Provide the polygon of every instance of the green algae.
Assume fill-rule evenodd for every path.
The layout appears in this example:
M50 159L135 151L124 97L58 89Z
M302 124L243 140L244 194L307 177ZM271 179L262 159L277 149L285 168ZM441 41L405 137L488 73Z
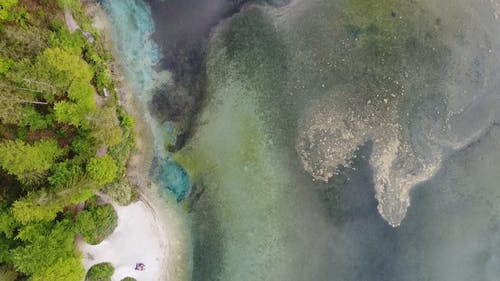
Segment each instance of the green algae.
M381 50L390 50L390 46L396 44L397 46L397 41L402 41L404 37L412 35L408 28L408 23L401 15L399 1L393 0L383 0L379 1L369 0L349 0L346 5L344 11L346 19L345 20L351 38L358 39L360 44L366 44ZM402 14L406 16L407 13Z
M286 82L287 54L287 49L284 43L275 30L272 20L261 8L255 7L250 7L240 14L236 16L225 32L223 40L224 45L227 51L227 57L234 65L237 72L250 83L247 85L254 88L264 96L280 90Z
M349 94L348 103L355 103L359 106L365 106L368 101L375 104L378 111L395 110L386 106L385 99L392 104L405 102L416 95L401 95L405 91L410 92L418 88L440 86L435 83L446 78L446 66L449 59L449 50L439 38L439 26L434 25L434 18L416 2L360 0L348 0L333 5L331 1L322 1L325 5L316 16L308 12L297 20L302 24L292 24L280 27L291 54L289 70L290 77L289 90L293 94L297 104L303 104L305 100L327 95L336 96L335 91L340 89ZM437 92L439 88L432 88L427 92Z
M274 165L272 154L266 144L266 138L262 133L261 124L251 110L250 101L238 95L238 102L231 98L226 96L223 103L215 116L211 116L211 121L199 129L195 138L199 138L201 142L194 142L190 154L199 161L209 162L210 166L205 168L203 176L203 182L207 187L206 191L217 213L217 219L220 223L224 252L224 263L221 276L216 277L224 280L245 280L250 276L254 276L251 280L267 280L267 276L273 276L272 270L261 270L270 264L286 250L280 242L287 234L286 228L281 226L287 213L292 213L291 206L284 207L286 195L286 174ZM240 90L238 94L244 94L245 90ZM254 272L258 268L260 272Z
M288 133L295 125L294 121L297 117L293 99L290 99L288 88L288 72L290 56L289 49L283 36L274 21L272 13L264 7L255 5L246 7L241 13L233 17L230 24L219 27L220 38L213 38L211 46L213 57L218 56L219 60L212 60L207 64L211 66L207 70L210 81L244 81L243 86L253 98L257 106L255 113L266 125L264 129L272 142L278 146L289 147L291 137ZM213 73L224 74L219 77L212 77ZM219 61L215 66L213 61ZM231 68L224 68L229 64ZM216 51L220 49L225 52Z
M212 48L207 63L209 91L205 109L198 122L197 132L184 149L174 154L174 158L195 178L199 179L206 188L203 197L209 198L211 211L217 218L206 218L218 223L223 259L217 269L212 269L218 276L203 276L203 280L266 280L275 279L282 280L281 276L288 273L277 264L279 257L292 255L284 242L291 232L294 199L288 195L289 180L294 177L288 173L285 162L279 162L280 157L272 143L268 128L260 113L258 98L261 93L254 86L254 81L247 79L249 74L241 70L240 57L232 59L221 45ZM202 256L198 271L213 265L206 253L194 253ZM223 44L224 32L220 32L211 45ZM198 211L195 203L193 216L196 222L198 217L203 216L202 210ZM197 237L209 236L213 234L194 232Z

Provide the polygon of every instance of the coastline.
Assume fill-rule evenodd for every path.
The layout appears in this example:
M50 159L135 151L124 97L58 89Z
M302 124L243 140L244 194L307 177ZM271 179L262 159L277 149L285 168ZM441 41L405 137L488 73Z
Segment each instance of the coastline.
M127 176L138 193L138 201L126 206L115 206L119 217L123 210L134 207L136 211L144 212L143 217L151 217L156 228L156 236L162 253L159 259L162 266L158 271L157 280L190 280L191 268L191 241L188 223L187 214L177 204L174 198L166 198L161 195L161 189L152 180L150 174L154 150L154 135L151 127L142 113L147 110L134 94L133 86L128 81L120 63L120 58L115 49L109 24L106 13L98 3L88 3L85 7L88 16L92 19L93 25L101 34L103 41L112 57L111 72L119 98L119 104L135 119L134 136L136 144L136 150L132 152L127 164ZM142 204L144 208L136 208L137 203ZM137 241L128 241L133 244Z

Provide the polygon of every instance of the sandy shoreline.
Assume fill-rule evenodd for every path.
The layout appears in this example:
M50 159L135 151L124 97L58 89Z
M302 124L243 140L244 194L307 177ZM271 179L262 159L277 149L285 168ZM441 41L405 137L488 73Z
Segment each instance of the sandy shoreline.
M132 184L137 187L138 195L138 201L127 206L119 206L113 203L118 215L118 225L114 232L100 244L92 246L80 241L79 246L83 254L83 263L86 270L95 263L104 262L111 262L115 268L115 272L111 280L118 281L127 276L133 277L140 281L162 281L166 280L179 281L190 279L191 269L190 249L191 241L185 212L179 207L173 198L166 198L160 197L160 189L151 181L150 172L153 156L153 135L150 127L141 112L146 110L133 94L132 88L127 81L117 61L119 57L113 51L110 31L104 11L97 4L87 5L87 10L94 22L94 26L102 32L105 41L115 60L112 66L114 78L117 83L120 102L127 112L133 116L136 122L135 130L137 151L132 154L127 166L127 174ZM146 264L146 270L142 272L133 270L136 262L142 262Z
M101 243L97 245L92 245L82 242L79 243L80 250L85 253L83 259L84 268L87 270L96 263L109 262L114 265L115 271L111 280L114 281L119 281L126 277L132 277L138 280L145 280L158 281L167 280L165 273L162 269L167 262L164 253L168 251L167 247L160 237L167 237L168 233L163 233L164 230L154 213L144 201L138 201L126 206L119 206L113 203L113 205L118 214L118 225L114 232L105 240ZM135 264L140 262L146 265L146 271L138 271L134 270Z

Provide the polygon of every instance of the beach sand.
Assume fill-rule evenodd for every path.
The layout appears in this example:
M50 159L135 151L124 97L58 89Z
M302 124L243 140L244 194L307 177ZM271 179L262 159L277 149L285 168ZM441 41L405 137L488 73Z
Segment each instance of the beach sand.
M80 249L84 253L83 264L87 271L92 265L103 262L109 262L114 266L115 271L111 279L113 281L119 281L128 276L138 280L151 281L159 281L168 280L163 269L166 265L166 254L168 251L164 237L168 237L165 227L159 220L153 209L142 201L138 201L126 206L113 205L118 215L118 225L114 232L105 240L97 245L90 245L84 242L79 243ZM140 262L145 264L145 271L140 271L135 270L135 264Z

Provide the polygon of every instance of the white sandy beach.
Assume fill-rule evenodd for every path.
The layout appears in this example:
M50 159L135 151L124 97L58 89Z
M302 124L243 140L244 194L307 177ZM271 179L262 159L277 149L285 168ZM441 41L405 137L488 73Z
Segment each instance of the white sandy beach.
M79 243L80 248L84 254L83 263L86 270L96 263L107 262L112 263L115 268L115 272L111 279L113 281L119 281L127 276L135 278L140 281L163 281L168 279L164 276L165 270L162 269L166 264L166 254L168 250L164 241L160 237L167 237L168 233L164 233L166 229L162 229L162 224L155 215L153 210L142 201L138 201L127 206L120 206L113 204L118 214L118 225L114 232L105 240L101 243L97 245L90 245L84 242ZM142 261L146 266L146 270L142 271L135 270L135 264Z
M144 166L133 165L138 161L144 160L143 154L135 154L129 162L129 176L132 182L139 185L139 200L126 206L120 206L104 195L100 194L101 199L112 204L118 214L118 223L113 233L98 245L92 245L85 243L81 238L77 243L83 257L82 263L87 271L92 265L104 262L110 262L116 270L110 280L119 281L126 277L132 277L139 281L185 281L190 280L191 264L191 238L187 227L185 215L174 201L159 197L158 187L145 181L145 176L139 177L136 173L142 173ZM135 271L135 263L144 263L146 269L142 271Z

